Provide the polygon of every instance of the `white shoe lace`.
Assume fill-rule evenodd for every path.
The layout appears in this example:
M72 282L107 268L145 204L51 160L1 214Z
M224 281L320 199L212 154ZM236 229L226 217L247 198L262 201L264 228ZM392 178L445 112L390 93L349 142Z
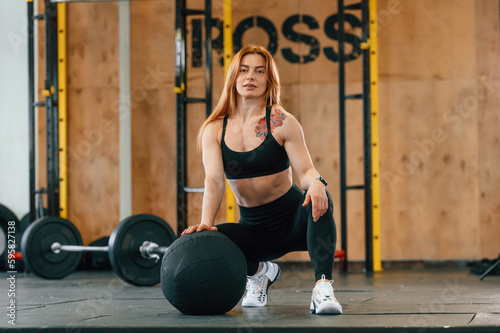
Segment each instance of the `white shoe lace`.
M329 300L330 300L334 301L335 299L334 293L332 285L333 285L333 280L329 280L331 281L324 281L320 283L317 284L315 288L318 292L322 299L322 301ZM321 279L326 280L324 275L323 274Z
M246 289L247 289L247 293L245 297L246 298L258 298L256 299L260 302L264 302L265 301L267 282L268 279L266 275L263 275L257 279L248 278Z
M311 313L322 314L342 314L342 307L336 299L334 294L334 290L332 286L334 280L330 281L326 280L322 275L322 281L317 284L313 290L313 292L310 309Z

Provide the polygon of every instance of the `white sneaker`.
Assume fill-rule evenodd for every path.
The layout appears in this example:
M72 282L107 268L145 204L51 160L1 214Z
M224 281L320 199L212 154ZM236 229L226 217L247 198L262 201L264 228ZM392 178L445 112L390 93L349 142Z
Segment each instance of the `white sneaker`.
M318 283L314 288L312 292L312 296L310 308L310 312L314 314L342 314L342 307L336 299L334 295L334 291L332 285L334 280L326 282L326 281ZM321 279L325 279L324 274Z
M242 302L242 307L261 307L267 305L267 292L270 286L276 281L280 274L280 270L279 265L269 262L264 262L265 267L263 269L264 273L258 277L252 276L247 277L247 287L246 285L247 292Z

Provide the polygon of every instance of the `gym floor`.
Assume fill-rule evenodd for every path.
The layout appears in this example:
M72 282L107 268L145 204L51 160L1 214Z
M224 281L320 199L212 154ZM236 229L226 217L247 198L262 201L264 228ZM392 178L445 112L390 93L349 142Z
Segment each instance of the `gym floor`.
M0 274L1 283L0 302L8 305L11 300L15 299L15 327L8 323L9 308L6 317L0 323L0 332L43 332L310 332L500 332L500 276L487 276L481 281L466 268L400 269L387 269L370 277L360 273L341 274L334 272L336 298L343 304L344 314L336 316L321 316L308 314L312 287L312 269L306 264L282 264L282 274L279 279L270 289L268 306L264 308L242 308L240 304L224 316L189 316L181 314L165 299L159 286L151 287L138 287L127 284L113 275L112 271L78 271L61 280L46 280L27 273L15 273L15 281L5 284L10 275L4 272ZM8 295L9 285L15 289L15 298Z

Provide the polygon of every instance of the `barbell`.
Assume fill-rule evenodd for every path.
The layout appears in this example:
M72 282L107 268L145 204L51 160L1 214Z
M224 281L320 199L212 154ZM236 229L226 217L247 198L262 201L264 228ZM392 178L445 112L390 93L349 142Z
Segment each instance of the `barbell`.
M60 279L72 273L80 263L83 252L107 252L113 270L118 277L131 284L142 286L150 286L160 283L161 257L176 238L170 226L162 219L152 214L140 214L131 216L121 221L113 231L109 239L108 246L83 246L80 234L75 226L68 220L58 217L43 217L31 223L24 233L21 242L21 247L23 260L29 271L44 278L51 279Z

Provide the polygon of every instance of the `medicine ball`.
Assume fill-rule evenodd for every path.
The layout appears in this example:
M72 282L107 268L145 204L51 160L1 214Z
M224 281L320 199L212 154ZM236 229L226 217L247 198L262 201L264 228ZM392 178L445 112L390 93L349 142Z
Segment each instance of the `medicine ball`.
M182 236L172 243L163 257L161 273L161 288L167 300L182 313L190 315L215 315L224 314L232 309L239 302L245 290L246 282L246 261L242 252L231 240L221 233L214 231L202 231Z

